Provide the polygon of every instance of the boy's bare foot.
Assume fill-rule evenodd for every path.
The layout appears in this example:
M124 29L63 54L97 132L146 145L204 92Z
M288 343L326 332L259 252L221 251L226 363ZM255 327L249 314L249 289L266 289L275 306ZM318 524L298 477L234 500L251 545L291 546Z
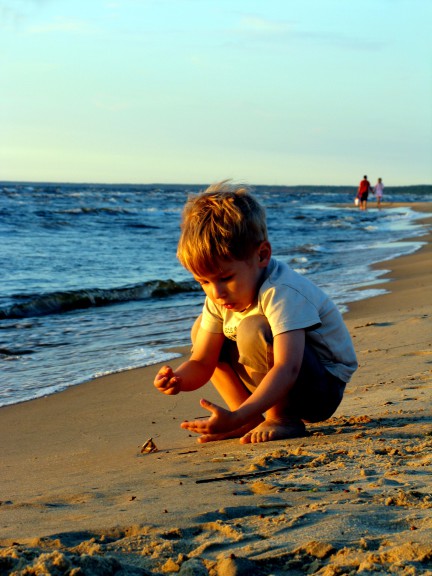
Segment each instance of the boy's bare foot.
M284 439L290 438L301 437L305 435L305 427L302 421L298 420L274 420L269 419L264 421L241 437L240 443L244 444L251 443L258 443Z

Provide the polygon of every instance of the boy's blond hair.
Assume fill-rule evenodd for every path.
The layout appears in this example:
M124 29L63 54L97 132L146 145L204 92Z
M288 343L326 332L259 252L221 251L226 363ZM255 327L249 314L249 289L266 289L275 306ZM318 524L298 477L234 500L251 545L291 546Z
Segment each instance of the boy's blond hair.
M264 241L268 239L265 210L251 194L249 188L244 185L235 185L226 180L213 185L197 195L190 196L184 208L182 216L181 233L177 251L177 256L182 265L191 272L198 276L204 275L209 272L217 272L221 261L246 260L250 258L254 250Z

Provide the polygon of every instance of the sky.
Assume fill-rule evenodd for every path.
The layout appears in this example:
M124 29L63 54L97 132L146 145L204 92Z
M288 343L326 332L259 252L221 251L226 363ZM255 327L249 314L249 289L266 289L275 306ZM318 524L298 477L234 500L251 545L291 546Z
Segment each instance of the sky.
M0 0L0 181L88 182L101 183L208 183L230 178L252 184L287 185L356 185L366 173L373 184L381 176L386 185L432 184L432 0Z

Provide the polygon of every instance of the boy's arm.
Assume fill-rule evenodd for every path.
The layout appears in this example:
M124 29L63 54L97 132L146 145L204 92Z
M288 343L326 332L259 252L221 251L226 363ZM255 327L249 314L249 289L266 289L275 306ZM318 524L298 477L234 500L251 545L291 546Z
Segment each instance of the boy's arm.
M183 363L174 371L168 366L164 366L158 373L153 384L162 392L169 395L176 394L182 391L192 391L201 387L209 381L216 367L225 336L221 333L212 333L207 331L200 327L197 333L191 357Z

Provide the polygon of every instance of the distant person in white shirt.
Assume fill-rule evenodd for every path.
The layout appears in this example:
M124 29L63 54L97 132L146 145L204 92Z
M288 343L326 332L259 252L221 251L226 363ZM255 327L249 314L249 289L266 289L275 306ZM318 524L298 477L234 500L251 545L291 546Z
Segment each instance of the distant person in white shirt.
M384 185L382 181L382 178L378 178L378 180L373 190L376 197L377 205L378 209L381 209L381 204L383 196Z

